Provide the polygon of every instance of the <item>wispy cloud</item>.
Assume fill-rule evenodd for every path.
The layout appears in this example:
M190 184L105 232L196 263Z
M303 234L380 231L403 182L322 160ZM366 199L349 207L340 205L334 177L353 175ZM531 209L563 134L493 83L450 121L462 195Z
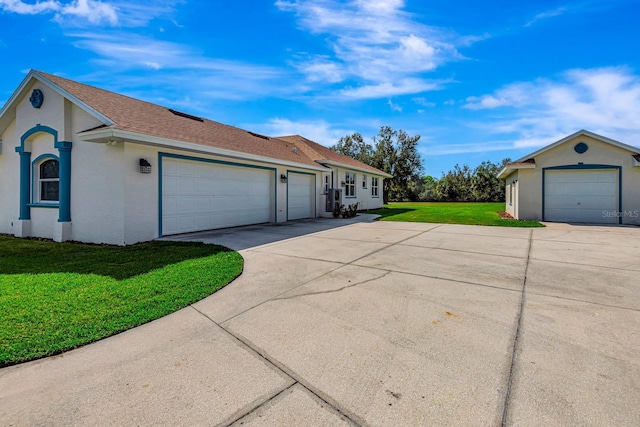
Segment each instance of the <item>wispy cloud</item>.
M62 2L55 0L38 1L34 3L26 3L20 0L0 0L0 9L7 12L32 15L41 14L53 14L56 20L75 19L79 18L92 24L96 24L106 22L112 25L118 24L118 19L117 8L112 5L95 0L75 0L68 2Z
M535 15L532 19L528 21L525 25L527 27L531 26L539 21L551 18L560 16L568 12L569 8L565 6L560 7L542 12Z
M357 0L342 2L331 0L303 0L293 1L279 0L275 3L280 10L295 13L300 28L313 34L328 36L328 47L333 54L309 55L293 64L312 81L324 80L329 83L343 83L343 88L336 90L336 95L347 99L380 98L401 94L414 94L434 89L439 86L423 76L446 62L461 59L462 55L456 50L456 38L449 32L418 22L414 16L404 10L404 0L371 1ZM354 81L358 83L356 88L350 88ZM471 43L468 38L464 43Z
M390 100L389 98L387 103L392 111L401 112L403 110L401 106L395 103L393 103L391 99Z
M637 113L640 109L640 76L623 67L609 67L592 69L577 69L566 71L556 79L539 79L532 82L521 82L508 85L491 94L467 98L466 108L477 110L491 110L495 119L485 126L485 130L493 133L514 135L514 147L539 147L583 128L637 145L637 140L640 136L640 123L637 119Z
M54 20L66 26L84 27L93 24L107 24L111 26L126 27L138 27L146 25L151 20L161 16L167 16L171 14L177 5L182 3L186 0L157 0L152 2L138 3L127 0L102 1L98 0L73 0L69 1L53 0L36 1L35 3L27 3L21 0L0 0L0 10L7 12L25 15L52 15Z
M334 145L341 137L354 132L353 130L336 127L323 120L311 120L295 121L284 118L274 118L263 124L253 124L247 125L248 128L255 129L270 136L285 136L297 134L305 137L326 146Z

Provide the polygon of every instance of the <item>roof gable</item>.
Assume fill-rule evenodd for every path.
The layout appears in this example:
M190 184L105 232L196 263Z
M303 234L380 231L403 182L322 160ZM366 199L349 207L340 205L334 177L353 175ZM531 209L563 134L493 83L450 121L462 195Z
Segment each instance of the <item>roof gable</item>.
M535 152L514 161L513 163L523 162L529 159L535 158L537 156L558 146L581 136L586 136L622 149L628 151L632 154L636 154L640 152L640 148L634 147L589 131L583 129L542 148Z
M392 176L376 168L334 151L324 146L299 135L291 135L278 137L280 139L292 143L313 160L320 164L333 165L344 167L377 174L381 176L390 177Z
M128 137L123 139L138 142L161 140L165 146L177 146L181 143L195 144L215 149L225 153L241 153L253 157L268 158L320 170L324 169L303 152L293 149L294 145L287 142L174 110L161 106L35 70L31 70L0 112L0 133L15 119L17 102L25 96L34 81L38 80L99 120L104 125L79 133L80 137L87 140L100 131L120 132Z

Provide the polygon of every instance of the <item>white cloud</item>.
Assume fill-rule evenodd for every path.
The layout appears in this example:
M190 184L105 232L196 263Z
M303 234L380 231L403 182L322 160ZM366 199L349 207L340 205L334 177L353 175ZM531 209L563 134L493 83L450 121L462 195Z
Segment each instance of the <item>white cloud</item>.
M422 97L414 97L416 98L412 98L412 101L417 104L424 107L429 107L429 108L437 106L436 105L436 103L428 101L426 98Z
M532 82L521 82L508 85L491 94L468 98L465 107L475 110L495 110L492 120L481 126L486 130L494 133L513 134L515 147L539 147L561 138L580 129L587 129L637 146L640 135L640 121L636 118L640 107L640 76L623 67L610 67L593 69L578 69L566 71L556 79L539 79Z
M393 103L391 99L390 100L389 98L387 103L392 111L402 112L402 108L400 105Z
M566 13L569 9L565 6L560 7L542 12L537 14L529 21L525 24L526 28L532 25L541 20L547 19L560 16Z
M37 14L54 13L55 19L59 21L70 18L81 18L93 24L101 23L105 21L112 25L118 24L118 15L115 7L109 4L95 0L75 0L65 3L55 0L38 1L34 3L26 3L20 0L0 0L0 8L5 11L20 14L26 14L33 15Z
M343 2L332 0L306 0L292 1L278 0L275 5L281 10L295 13L299 26L310 33L327 37L329 49L333 52L331 56L309 57L294 64L310 81L325 81L329 83L342 83L344 87L336 91L336 96L353 99L362 98L382 98L396 94L417 93L433 89L434 85L422 75L434 70L444 63L462 58L455 48L456 40L447 32L418 22L414 16L404 10L405 2L401 0L354 0ZM353 82L359 82L354 90L345 86L355 86Z
M256 129L262 133L273 136L301 135L322 145L329 146L336 144L341 137L354 132L353 130L345 129L335 128L323 120L309 121L294 121L283 118L274 118L263 124L255 124L247 125L247 128Z
M148 85L151 75L155 85L164 85L168 92L184 93L180 96L192 94L192 98L225 99L237 100L267 96L277 93L281 96L298 95L298 88L294 85L283 86L282 81L291 78L284 70L272 67L210 57L187 45L140 36L134 36L129 33L111 31L109 35L90 32L77 32L69 35L77 39L73 46L93 52L98 58L94 60L102 70L84 79L90 81L113 81L114 89L128 91L132 87ZM146 72L140 77L131 76L132 72L136 72L143 68ZM149 99L146 93L142 98Z
M438 90L441 89L444 82L436 82L413 78L407 78L394 82L384 82L372 85L367 85L355 88L348 87L339 91L338 94L341 98L349 99L373 99L394 96L412 94L428 91Z
M143 26L153 19L163 16L170 16L178 5L186 0L156 0L152 2L137 3L129 0L113 0L109 1L93 0L72 0L68 1L56 0L47 0L28 3L21 0L0 0L0 10L13 13L33 15L40 14L52 14L55 21L65 25L78 26L86 26L86 24L100 24L105 23L112 26L131 27L138 27Z

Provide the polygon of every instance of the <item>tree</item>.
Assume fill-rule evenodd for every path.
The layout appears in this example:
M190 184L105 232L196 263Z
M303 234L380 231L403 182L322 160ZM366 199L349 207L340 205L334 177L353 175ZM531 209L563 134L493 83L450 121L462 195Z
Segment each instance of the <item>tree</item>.
M356 133L342 137L331 149L337 152L348 156L390 174L393 178L385 178L383 182L383 200L385 204L390 200L418 200L421 189L421 175L423 171L422 161L416 147L421 136L410 136L403 130L394 130L389 126L381 126L379 133L373 139L374 145L367 144L359 133Z
M422 161L418 152L417 147L420 135L410 136L403 130L394 131L390 126L381 126L379 133L373 139L375 146L371 165L393 176L384 180L383 191L383 202L386 203L390 200L411 200L413 192L412 188L416 182L420 181L423 170Z
M332 150L357 160L363 163L370 165L372 161L373 153L373 149L372 145L365 143L361 134L357 133L352 133L354 134L344 136L339 139L336 145L329 147Z
M507 158L500 163L494 163L490 161L484 161L475 169L471 180L471 184L473 200L481 202L496 201L504 201L505 197L505 189L504 184L497 176L498 172L511 160Z
M451 170L442 176L442 178L437 181L436 188L436 192L438 200L445 201L472 201L471 182L471 169L466 165L460 167L457 163L452 171Z

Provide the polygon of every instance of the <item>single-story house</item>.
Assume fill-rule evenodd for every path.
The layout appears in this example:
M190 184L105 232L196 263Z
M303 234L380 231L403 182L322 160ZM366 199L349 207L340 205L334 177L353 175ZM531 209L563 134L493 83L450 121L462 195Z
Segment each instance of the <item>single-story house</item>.
M24 237L35 237L123 245L159 238L166 235L261 223L278 223L296 219L330 216L335 203L347 204L358 203L360 209L381 208L383 180L391 175L337 153L299 136L272 138L42 72L31 70L0 111L0 233Z
M517 219L537 220L555 222L597 223L608 224L640 224L640 149L585 130L581 130L537 151L508 164L499 172L498 177L504 179L506 184L506 211Z

